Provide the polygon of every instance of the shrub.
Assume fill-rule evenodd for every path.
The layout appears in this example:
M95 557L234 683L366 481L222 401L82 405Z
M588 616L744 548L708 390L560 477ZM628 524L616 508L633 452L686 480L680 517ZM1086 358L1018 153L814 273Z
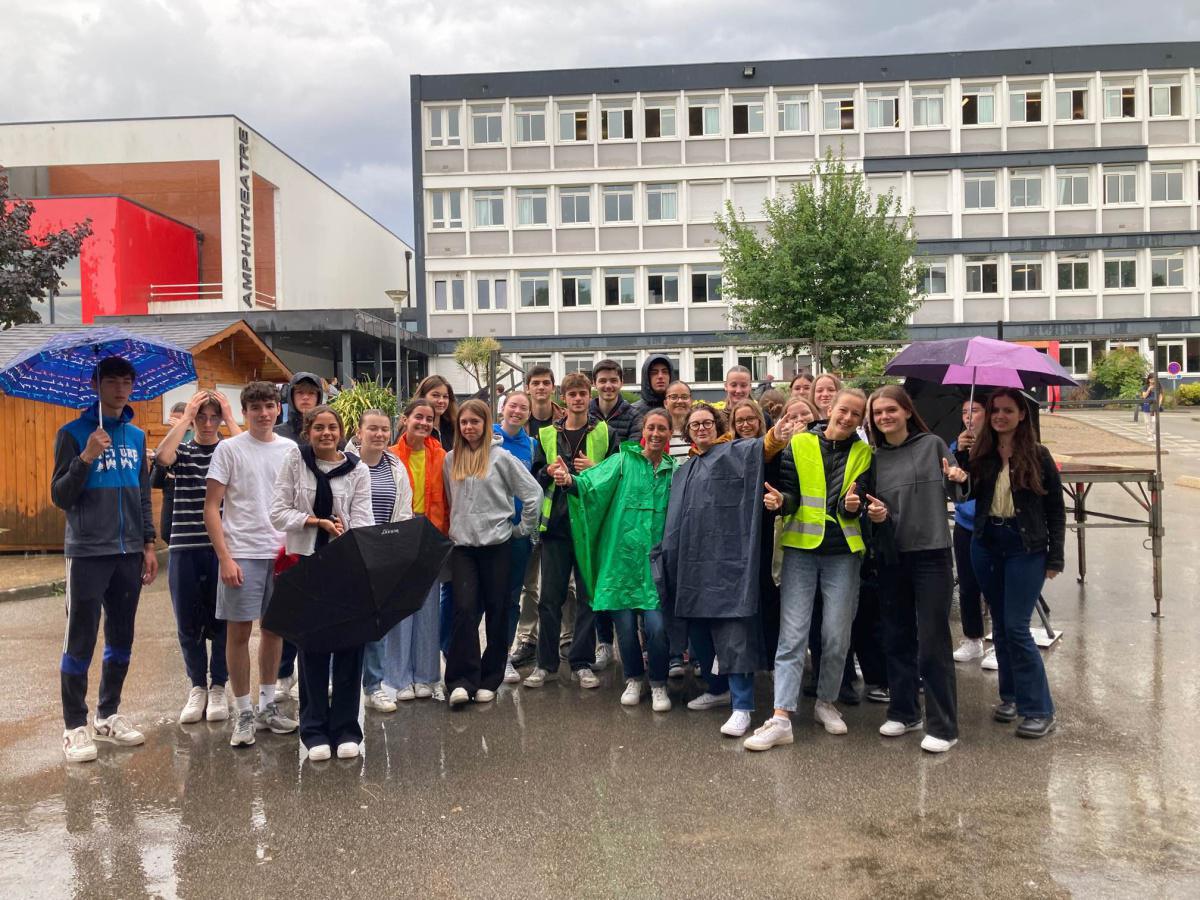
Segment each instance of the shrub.
M1113 350L1102 356L1094 363L1090 376L1094 383L1101 385L1113 394L1123 399L1136 399L1141 391L1145 377L1149 369L1149 363L1137 350L1130 348L1120 348Z
M1191 383L1187 384L1183 384L1175 391L1175 398L1178 405L1183 406L1200 406L1200 383Z
M397 403L395 395L390 388L384 385L378 380L354 380L350 386L343 389L329 404L342 418L345 425L347 440L355 434L361 413L368 409L382 409L394 421L397 414Z

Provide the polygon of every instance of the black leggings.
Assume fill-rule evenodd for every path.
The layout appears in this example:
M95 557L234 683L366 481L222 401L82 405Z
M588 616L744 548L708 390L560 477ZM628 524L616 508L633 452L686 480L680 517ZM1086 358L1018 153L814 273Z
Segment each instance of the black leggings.
M956 522L953 531L955 564L957 573L959 602L963 634L968 639L982 639L984 635L984 627L982 609L982 593L973 567L971 555L971 543L974 532Z
M472 696L479 689L497 690L503 680L508 644L508 605L511 556L510 541L487 546L456 546L452 552L453 604L452 623L446 656L445 684L449 691L462 687ZM485 620L486 647L481 654L478 628L481 617Z

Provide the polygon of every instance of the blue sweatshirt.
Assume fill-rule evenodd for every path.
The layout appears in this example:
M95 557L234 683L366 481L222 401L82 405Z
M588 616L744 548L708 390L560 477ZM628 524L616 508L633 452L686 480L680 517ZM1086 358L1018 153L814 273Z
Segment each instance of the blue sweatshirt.
M501 446L522 463L527 470L531 470L534 447L534 439L523 428L515 438L507 434L500 424L493 424L494 433L500 437L502 441ZM522 501L514 498L514 515L512 519L513 525L521 522Z

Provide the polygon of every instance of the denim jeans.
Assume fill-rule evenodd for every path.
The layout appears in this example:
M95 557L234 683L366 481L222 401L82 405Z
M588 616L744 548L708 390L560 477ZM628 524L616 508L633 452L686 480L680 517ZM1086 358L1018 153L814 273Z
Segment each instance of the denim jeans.
M511 559L509 586L508 645L513 646L520 616L522 593L526 579L527 569L533 551L531 539L527 537L513 537L509 543Z
M597 642L611 645L614 641L614 620L613 615L609 612L598 612L594 614L595 629Z
M441 583L438 624L438 636L440 650L444 654L448 653L453 622L453 586L451 580Z
M645 672L638 632L638 620L640 616L645 637L647 654L649 658L650 680L651 685L661 685L666 683L669 666L669 649L662 609L648 610L618 610L610 613L616 632L625 679L641 678Z
M421 609L404 619L390 630L384 639L383 668L385 681L399 691L415 683L437 683L441 677L441 666L438 641L440 585L435 581Z
M701 671L709 693L716 695L728 692L732 694L732 709L750 712L754 710L754 673L723 673L714 675L713 670L717 657L710 620L702 619L688 620L688 630L691 646L701 664Z
M370 642L363 647L364 653L362 675L362 685L364 693L369 695L381 687L384 676L383 664L384 640Z
M846 657L850 649L851 631L857 605L861 559L858 554L850 553L825 555L789 547L784 549L781 576L781 607L779 640L775 661L775 708L792 712L797 709L802 684L805 650L808 645L814 602L819 580L823 603L818 699L828 702L836 701L841 686Z
M177 624L177 635L187 674L193 687L222 687L227 681L226 656L226 623L215 618L216 589L218 582L218 561L212 548L177 549L171 549L168 560L168 581ZM207 645L211 639L211 653Z
M1042 657L1029 628L1035 604L1045 580L1046 556L1044 552L1027 552L1015 526L991 527L986 538L977 538L972 542L971 555L974 568L992 612L993 639L998 667L999 693L1002 700L1016 703L1018 714L1025 717L1048 718L1055 713Z

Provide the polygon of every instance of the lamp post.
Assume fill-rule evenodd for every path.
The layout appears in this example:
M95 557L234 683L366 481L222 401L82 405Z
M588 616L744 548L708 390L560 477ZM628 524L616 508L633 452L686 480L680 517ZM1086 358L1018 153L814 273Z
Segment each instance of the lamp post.
M402 399L401 360L401 311L406 305L409 293L408 289L394 289L384 291L393 304L394 316L394 337L395 341L394 360L394 378L393 389L396 396L398 405Z

